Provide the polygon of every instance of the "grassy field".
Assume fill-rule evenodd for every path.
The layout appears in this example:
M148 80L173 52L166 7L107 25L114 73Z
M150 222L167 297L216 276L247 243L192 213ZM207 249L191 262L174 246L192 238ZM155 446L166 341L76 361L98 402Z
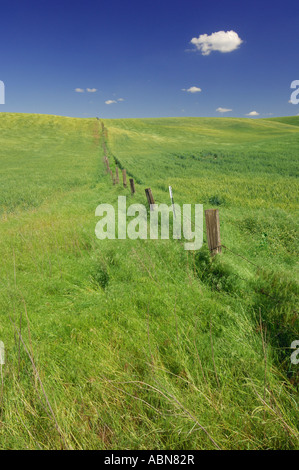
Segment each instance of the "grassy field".
M103 120L107 133L104 138L99 120L0 113L0 339L5 345L6 360L0 386L0 449L298 449L298 365L291 365L291 343L298 338L298 271L297 262L298 187L296 167L299 149L299 117L252 120L248 119L200 118ZM156 202L169 204L168 185L172 185L176 203L204 203L204 209L219 207L223 253L211 260L205 245L199 252L187 252L178 240L97 240L95 236L95 209L99 203L117 204L118 195L127 195L130 202L146 203L144 189L151 186ZM117 165L135 179L136 193L134 197L121 185L113 186L104 169L102 144L105 139L111 168Z

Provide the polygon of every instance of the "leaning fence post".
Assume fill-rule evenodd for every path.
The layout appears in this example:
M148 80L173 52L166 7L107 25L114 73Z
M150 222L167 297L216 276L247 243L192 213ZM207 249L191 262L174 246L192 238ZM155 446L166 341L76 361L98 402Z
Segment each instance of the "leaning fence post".
M126 174L126 169L122 169L123 181L123 185L126 189L127 185Z
M117 166L115 170L116 176L116 184L119 184L119 175L118 168Z
M133 195L134 195L135 191L136 193L135 188L134 180L135 179L131 178L128 180L130 181L131 193Z
M152 205L156 204L155 203L152 193L151 188L146 188L145 191L148 203L150 207L150 210L153 210Z
M220 227L219 216L219 209L208 209L210 210L205 210L205 214L206 226L208 246L212 256L218 253L221 253Z

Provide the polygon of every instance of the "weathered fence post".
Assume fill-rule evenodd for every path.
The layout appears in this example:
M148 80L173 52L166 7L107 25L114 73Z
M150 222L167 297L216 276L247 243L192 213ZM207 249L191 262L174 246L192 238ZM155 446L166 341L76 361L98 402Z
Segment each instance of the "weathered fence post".
M123 185L126 189L127 185L126 174L126 169L122 169L123 181Z
M145 188L145 191L148 203L150 207L150 210L153 210L152 205L156 204L155 203L152 193L151 188L147 188L146 190Z
M208 209L210 210L205 210L205 214L206 226L208 246L212 256L218 253L221 253L220 227L219 216L219 209Z
M128 180L130 181L131 193L133 195L134 195L135 191L136 193L135 188L134 180L135 179L131 178Z
M116 174L116 183L119 184L119 173L118 168L117 166L115 170Z

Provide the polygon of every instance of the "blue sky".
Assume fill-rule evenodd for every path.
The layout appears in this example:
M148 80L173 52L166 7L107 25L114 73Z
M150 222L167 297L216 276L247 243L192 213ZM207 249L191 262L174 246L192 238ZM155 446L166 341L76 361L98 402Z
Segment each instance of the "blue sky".
M291 82L299 78L299 1L227 1L129 0L125 1L75 0L0 0L0 80L5 83L5 104L0 105L0 111L53 114L81 117L125 118L132 117L191 116L226 116L244 117L255 110L259 117L299 114L299 105L290 104ZM234 31L229 52L222 52L220 48L227 47L227 36L211 35L221 32ZM197 38L197 44L191 44L192 38ZM219 108L232 111L218 112Z

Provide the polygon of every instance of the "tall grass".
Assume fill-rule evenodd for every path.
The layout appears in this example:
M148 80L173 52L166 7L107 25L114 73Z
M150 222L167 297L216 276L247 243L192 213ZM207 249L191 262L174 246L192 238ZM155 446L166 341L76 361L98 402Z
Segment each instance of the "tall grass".
M298 149L298 130L297 126L269 120L191 119L105 121L111 166L117 162L135 176L137 193L131 201L145 203L144 188L150 186L157 202L169 203L168 184L172 185L176 203L203 203L205 208L219 206L222 243L258 265L259 269L228 251L212 261L205 251L189 254L177 240L113 240L97 241L94 235L96 206L102 202L116 204L118 195L129 195L129 189L113 185L102 164L102 148L97 137L101 131L100 123L91 120L0 113L1 194L0 253L0 339L5 343L6 361L0 398L0 449L292 449L298 447L297 368L290 363L290 345L298 332L295 277L296 227L295 160Z

